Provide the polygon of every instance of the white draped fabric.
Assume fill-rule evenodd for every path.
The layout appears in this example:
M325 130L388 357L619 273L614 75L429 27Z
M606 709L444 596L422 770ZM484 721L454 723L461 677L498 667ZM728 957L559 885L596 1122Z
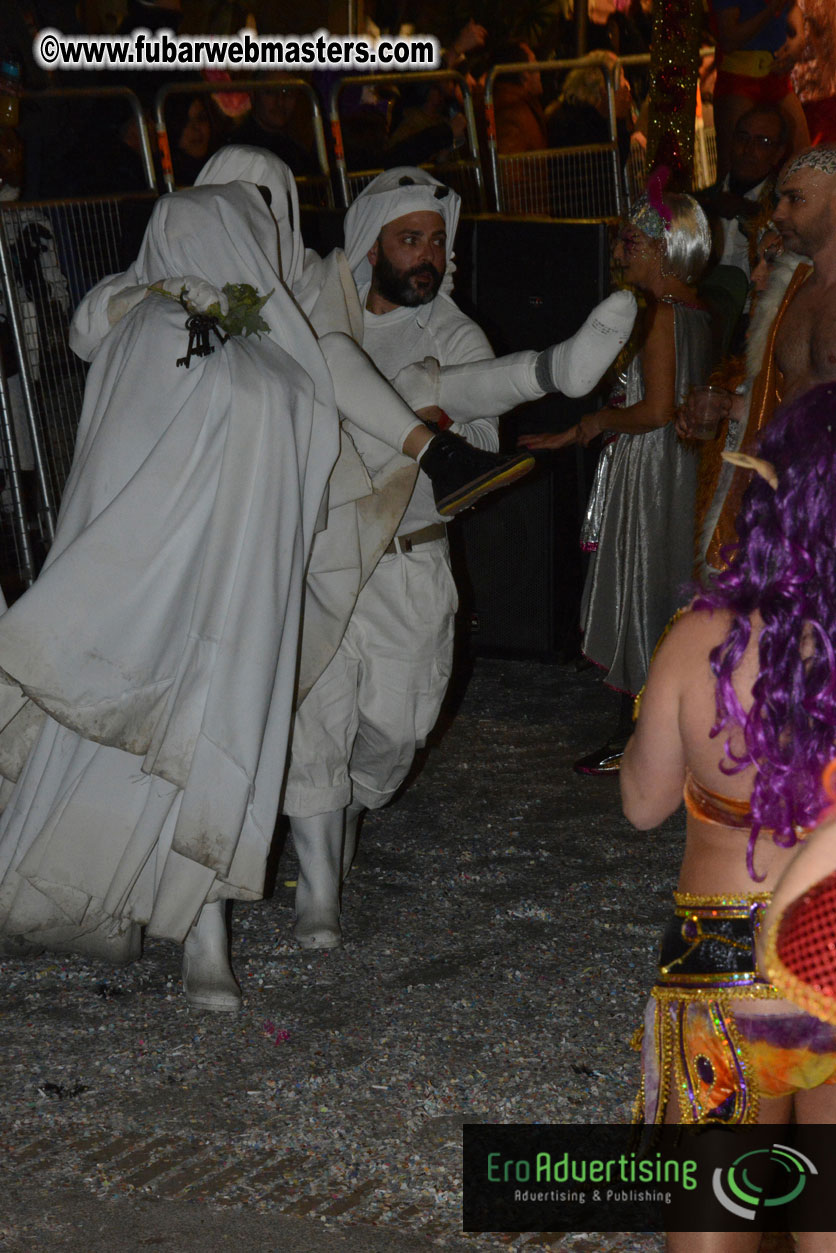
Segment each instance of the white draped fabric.
M178 193L157 202L135 270L138 283L189 272L215 284L248 283L271 296L262 313L272 332L261 339L234 337L184 368L174 364L186 351L185 314L176 302L159 295L145 300L102 341L91 365L74 459L49 560L37 582L0 620L0 667L7 680L0 690L0 759L5 774L20 775L0 825L0 930L64 948L82 933L114 938L135 924L148 924L150 932L182 940L206 898L260 895L283 779L296 671L304 572L321 503L338 448L338 425L328 369L309 327L275 272L275 224L256 188L239 185ZM49 715L32 752L26 752L32 702Z
M216 186L240 182L268 189L278 237L278 252L283 281L319 337L332 376L340 411L348 420L342 431L340 454L329 485L329 507L324 527L316 538L307 580L305 622L299 671L299 700L303 698L338 647L358 594L399 525L417 477L417 465L396 452L415 417L405 407L397 414L398 400L357 346L363 340L363 314L354 279L343 251L337 248L324 259L303 245L296 181L286 164L269 151L248 145L227 145L211 157L197 177L196 186ZM110 327L108 310L112 297L141 284L142 279L136 264L123 273L106 278L85 297L74 314L70 343L79 355L89 360ZM369 475L352 441L352 419L382 440L376 471ZM421 196L434 195L422 185ZM440 185L428 175L433 189ZM411 172L423 180L424 172Z
M278 157L262 149L244 145L228 145L209 159L196 180L198 185L244 180L269 189L273 214L277 221L283 278L319 337L332 376L338 408L347 420L343 425L340 454L329 484L329 508L325 526L316 538L308 571L298 693L301 702L335 653L361 589L397 529L415 483L418 467L396 451L415 417L406 409L397 413L398 399L357 347L363 340L363 311L344 251L335 248L325 259L303 245L298 194L292 172ZM352 441L355 425L372 426L383 442L382 466L370 475Z

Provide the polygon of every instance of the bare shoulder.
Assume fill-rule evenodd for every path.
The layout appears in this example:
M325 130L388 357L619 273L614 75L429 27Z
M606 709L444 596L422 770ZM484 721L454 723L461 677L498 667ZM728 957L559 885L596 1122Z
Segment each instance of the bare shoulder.
M647 313L648 336L671 333L675 323L675 311L673 305L667 302L659 301L649 305Z
M733 620L732 612L722 609L688 609L674 622L659 644L653 662L653 669L676 671L699 659L706 658L711 649L724 640Z

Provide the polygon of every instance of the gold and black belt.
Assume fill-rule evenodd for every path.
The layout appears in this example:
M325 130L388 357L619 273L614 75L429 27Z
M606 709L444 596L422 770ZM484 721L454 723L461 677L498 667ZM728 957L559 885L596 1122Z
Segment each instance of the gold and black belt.
M731 987L760 981L755 956L755 941L761 913L769 903L770 894L731 896L699 896L675 892L675 910L665 929L660 946L659 981L662 985L687 987L693 984Z

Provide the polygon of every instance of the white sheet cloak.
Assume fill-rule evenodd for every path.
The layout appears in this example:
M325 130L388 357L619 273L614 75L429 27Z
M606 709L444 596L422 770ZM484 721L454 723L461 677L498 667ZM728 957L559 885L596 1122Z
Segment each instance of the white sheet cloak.
M303 579L321 501L338 449L338 425L327 368L309 327L279 281L270 254L276 227L255 188L240 185L179 193L157 202L137 266L141 282L188 272L215 283L246 282L272 295L263 312L272 333L259 340L235 337L186 369L175 365L188 343L183 310L164 296L149 297L105 337L90 369L73 468L65 491L55 543L37 583L0 620L0 666L8 681L0 688L0 764L7 777L21 774L0 826L0 929L62 948L83 932L118 933L144 922L152 933L182 939L207 897L260 895L283 779L297 663ZM33 709L26 696L50 715L32 752L17 729Z

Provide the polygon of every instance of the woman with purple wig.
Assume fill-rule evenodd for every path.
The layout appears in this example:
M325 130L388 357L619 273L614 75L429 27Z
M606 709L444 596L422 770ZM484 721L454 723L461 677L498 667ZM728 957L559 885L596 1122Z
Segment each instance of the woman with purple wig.
M658 980L648 1006L643 1045L644 1119L659 1122L770 1122L836 1120L836 1086L836 1059L836 1029L786 1003L758 971L753 944L772 888L827 801L819 779L836 746L836 384L830 382L807 393L788 406L765 431L737 525L738 543L728 552L728 565L669 630L652 663L636 729L625 751L620 777L624 813L638 829L650 829L675 812L684 794L687 817L685 850L671 919L662 940ZM689 1250L703 1247L689 1234ZM826 1247L808 1242L806 1251Z

